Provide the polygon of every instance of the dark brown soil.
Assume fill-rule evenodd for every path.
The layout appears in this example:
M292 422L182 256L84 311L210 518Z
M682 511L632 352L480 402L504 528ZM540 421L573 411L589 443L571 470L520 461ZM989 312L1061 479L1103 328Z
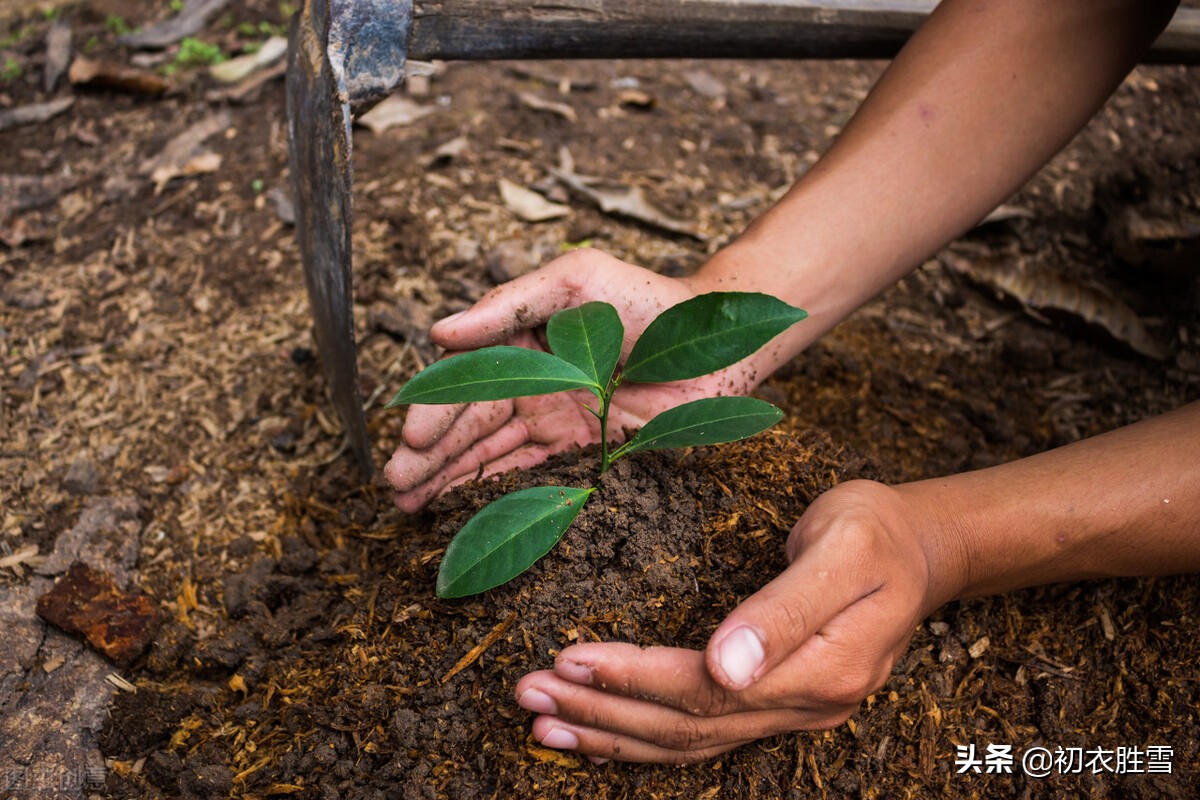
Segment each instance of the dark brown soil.
M571 455L534 475L457 491L425 517L399 515L380 480L364 481L347 461L316 358L292 234L268 195L286 184L282 86L275 80L240 103L208 98L215 85L202 69L182 68L166 98L61 87L52 95L40 89L46 19L34 13L15 22L1 52L25 71L0 87L0 108L73 95L75 106L54 121L4 132L0 175L69 176L48 202L1 222L0 303L0 557L35 544L44 555L94 494L134 494L141 503L139 588L153 594L167 620L147 655L123 673L139 691L119 694L102 739L112 797L556 797L1191 798L1200 794L1200 587L1194 577L1063 585L948 606L920 627L888 684L838 730L774 737L689 769L591 763L538 747L511 693L520 674L549 666L557 649L583 638L701 646L721 616L780 569L787 530L819 491L855 476L907 481L998 463L1108 430L1200 398L1200 288L1195 276L1117 257L1112 230L1129 208L1180 224L1200 212L1200 71L1169 67L1138 69L1074 143L1010 202L1027 214L981 227L856 314L759 390L788 414L779 429L740 445L632 460L623 465L557 549L514 584L469 601L437 602L432 581L451 531L489 495L522 483L582 480ZM401 417L380 402L435 354L422 334L429 321L465 307L496 283L583 241L666 274L685 274L733 237L828 146L880 71L879 63L449 64L414 101L440 110L410 126L356 135L355 304L368 418L380 463L399 439ZM581 171L642 188L656 205L705 231L709 245L666 235L573 201L570 217L534 226L517 220L500 202L497 179L541 186L565 145ZM1148 359L1074 315L1034 315L944 265L1003 258L1055 279L1101 287L1138 313L1169 356ZM1171 775L956 775L955 746L1009 743L1016 749L1173 747ZM138 167L191 124L227 108L232 127L206 143L222 160L217 172L172 180L157 190ZM77 46L93 57L129 62L107 25L116 14L142 24L166 6L98 0L69 8ZM246 44L239 23L283 22L276 3L235 1L201 36L232 53ZM578 123L521 104L522 91L571 105ZM620 92L635 84L655 102L647 109L621 103ZM704 69L721 90L702 95L687 75ZM436 149L462 135L467 147L447 159ZM29 579L21 566L0 571L5 584ZM478 657L446 680L464 656L494 638Z

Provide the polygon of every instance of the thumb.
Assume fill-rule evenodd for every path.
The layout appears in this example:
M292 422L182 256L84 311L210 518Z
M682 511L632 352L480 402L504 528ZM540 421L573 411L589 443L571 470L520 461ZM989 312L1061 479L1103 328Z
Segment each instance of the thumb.
M717 627L706 649L706 665L712 679L727 690L743 690L753 685L772 669L785 660L828 622L865 593L859 590L845 562L816 552L812 551L801 556L779 576L745 600Z
M497 287L486 294L471 308L440 321L431 328L431 339L448 350L470 350L506 342L518 331L542 325L558 311L576 302L581 288L586 282L592 260L587 252L573 251L532 272Z

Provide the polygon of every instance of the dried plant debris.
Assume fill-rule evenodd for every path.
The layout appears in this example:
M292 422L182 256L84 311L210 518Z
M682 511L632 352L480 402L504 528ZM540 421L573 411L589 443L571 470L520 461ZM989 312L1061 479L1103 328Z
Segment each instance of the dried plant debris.
M421 105L399 94L393 94L366 113L356 119L356 123L370 129L372 133L379 134L393 127L406 126L434 113L439 109L435 106Z
M21 126L45 122L63 113L73 105L75 98L67 97L43 103L30 104L0 111L0 132Z
M976 225L977 228L992 224L1010 221L1016 219L1028 219L1034 216L1033 212L1026 208L1008 204L1002 204L994 209Z
M128 47L142 49L161 49L200 32L211 18L227 5L230 0L187 0L180 12L167 20L139 31L121 36L119 42Z
M221 157L204 146L204 142L211 137L230 128L232 116L225 110L203 118L170 140L160 153L142 163L139 169L140 174L150 177L158 193L170 180L179 177L214 172L220 167Z
M578 174L574 170L574 161L566 147L560 149L560 164L557 169L551 168L550 172L570 190L596 204L603 213L628 217L666 231L691 237L703 242L709 238L692 223L668 215L651 205L640 187L612 184L601 186L602 179Z
M538 193L502 178L499 181L500 193L506 207L519 218L528 222L540 222L564 217L570 214L570 207L562 204L551 202Z
M0 224L7 222L13 215L55 202L61 195L76 186L79 180L71 175L50 174L46 175L0 175Z
M1108 236L1118 256L1131 265L1143 267L1167 276L1185 278L1200 276L1200 214L1175 209L1170 217L1144 212L1132 207L1126 207L1109 221Z
M213 65L209 69L211 76L223 83L235 83L247 78L255 72L280 60L287 53L287 41L284 37L274 36L268 39L254 52Z
M1100 287L1080 284L1050 273L1032 271L1025 262L993 257L970 259L948 253L942 260L950 268L973 281L1021 304L1025 311L1035 318L1043 320L1046 313L1061 313L1104 330L1115 339L1125 344L1138 353L1157 360L1164 360L1170 354L1165 346L1150 333L1135 312L1119 299Z
M49 592L37 599L37 614L46 621L67 632L80 634L95 648L120 665L127 665L143 652L151 640L157 620L157 605L145 594L123 592L108 575L77 561Z
M538 111L550 113L572 122L578 121L578 116L574 108L567 104L546 100L531 92L519 92L517 96L520 103L527 108Z

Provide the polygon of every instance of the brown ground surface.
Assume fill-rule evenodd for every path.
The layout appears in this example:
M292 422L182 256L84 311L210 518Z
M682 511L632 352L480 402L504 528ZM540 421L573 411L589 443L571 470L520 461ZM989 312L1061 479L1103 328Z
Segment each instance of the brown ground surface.
M136 494L142 506L140 582L169 618L148 655L122 674L139 688L119 695L102 739L112 796L487 797L1195 797L1200 790L1200 590L1194 577L1062 585L947 606L921 627L888 685L839 730L772 737L699 767L602 766L538 748L510 693L515 680L571 641L592 638L700 645L724 612L780 568L786 531L816 493L849 476L909 480L1002 462L1144 418L1200 397L1200 294L1194 272L1173 278L1117 259L1107 233L1130 207L1176 224L1200 213L1200 72L1165 67L1139 69L1080 137L1011 202L1026 213L979 229L945 253L945 263L1024 263L1032 280L1101 287L1138 313L1169 355L1161 361L1139 355L1070 312L1038 321L935 260L866 307L762 388L788 415L779 429L743 445L633 461L615 476L611 505L594 504L563 545L525 577L480 599L440 603L432 594L437 561L453 527L495 487L472 488L442 501L435 515L408 518L394 511L379 480L363 483L347 460L316 361L293 237L267 194L287 185L282 85L276 80L238 104L208 97L215 84L200 68L181 68L166 97L60 87L75 105L56 120L0 133L0 174L60 177L47 202L0 221L8 245L0 255L0 558L34 543L44 555L93 494ZM370 426L381 462L398 437L401 418L381 401L434 354L419 334L429 321L466 306L497 281L582 241L662 272L685 273L733 236L830 143L881 69L879 63L449 64L414 101L438 110L410 126L356 135L356 311ZM566 145L579 171L642 187L656 204L707 233L707 245L606 216L576 200L568 218L531 226L502 206L497 179L539 186ZM1172 775L957 776L956 745L1102 748L1172 746ZM181 131L228 106L232 122L207 143L222 158L217 170L155 186L138 168ZM42 101L43 17L9 21L0 54L23 68L0 85L0 108ZM129 61L114 41L112 14L144 23L145 4L99 0L70 9L76 45L94 56ZM232 52L251 39L237 24L282 21L275 3L234 3L202 36ZM521 91L571 106L577 121L523 105ZM497 629L500 637L471 665L443 681L464 654ZM716 79L709 97L695 90L695 69ZM460 135L466 147L448 159L434 151ZM22 566L0 569L0 582L28 580ZM556 480L572 480L569 457L551 467ZM630 88L649 96L648 108L621 101Z

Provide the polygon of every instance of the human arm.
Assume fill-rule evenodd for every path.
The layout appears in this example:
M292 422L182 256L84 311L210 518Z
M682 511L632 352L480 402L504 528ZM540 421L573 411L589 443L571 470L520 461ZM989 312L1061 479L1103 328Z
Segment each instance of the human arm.
M848 483L819 498L797 524L789 540L790 567L731 613L714 634L705 652L604 643L573 646L562 651L553 670L530 674L516 687L520 705L536 713L533 734L546 745L578 750L592 757L645 761L693 762L774 732L835 725L846 719L866 694L882 685L920 619L948 600L1055 581L1112 575L1158 574L1200 570L1200 408L1194 405L1166 417L1032 459L981 472L889 488L874 483ZM756 357L764 374L823 332L974 222L1019 186L1093 114L1167 19L1174 3L947 1L900 55L832 149L781 202L693 277L694 287L768 291L809 310L810 320L777 340L783 345Z
M560 308L593 300L613 302L626 324L627 347L659 310L696 294L719 290L765 291L808 310L811 317L729 372L665 390L627 391L614 409L613 433L636 426L668 407L705 394L747 392L851 312L975 222L1015 190L1092 116L1168 18L1174 4L1081 0L1066 2L947 0L906 47L829 151L776 206L695 274L681 280L668 279L593 251L574 252L493 291L471 309L434 327L433 341L452 351L508 342L537 346L528 333ZM413 407L386 473L402 510L414 511L453 482L537 463L556 450L598 440L598 427L570 394L458 407Z
M574 645L561 651L553 669L524 676L515 688L519 704L537 714L533 735L546 745L577 750L595 759L667 762L696 762L757 738L795 729L830 727L844 722L864 697L882 687L920 620L948 601L1049 583L1101 577L1160 575L1200 570L1200 402L1172 413L1040 455L980 471L890 487L866 481L848 482L819 497L794 527L788 541L789 568L734 610L715 631L705 652L614 643Z

